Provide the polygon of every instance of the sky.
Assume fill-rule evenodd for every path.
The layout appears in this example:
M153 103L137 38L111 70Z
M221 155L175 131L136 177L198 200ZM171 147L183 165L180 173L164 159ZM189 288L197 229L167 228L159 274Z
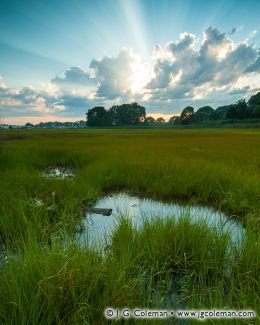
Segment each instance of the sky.
M137 102L145 107L147 115L167 118L180 113L184 107L192 105L195 109L209 104L214 108L235 102L243 98L247 99L260 90L260 0L192 0L102 0L0 0L0 120L10 124L37 123L41 121L68 121L84 119L88 109L98 105L108 108L115 104Z

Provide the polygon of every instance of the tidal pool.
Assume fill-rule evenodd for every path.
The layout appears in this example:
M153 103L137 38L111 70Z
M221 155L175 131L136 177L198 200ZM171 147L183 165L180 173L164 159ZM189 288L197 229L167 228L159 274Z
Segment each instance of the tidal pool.
M53 167L48 169L43 173L43 177L51 177L61 179L70 178L74 176L74 171L73 173L72 169L65 167Z
M182 217L189 216L192 222L196 223L203 220L211 227L230 233L232 243L238 242L243 237L245 229L243 227L241 223L232 219L223 213L212 208L195 205L188 205L176 203L167 203L147 198L140 197L126 193L114 193L97 200L94 206L86 212L84 220L85 231L80 236L80 241L88 240L89 244L94 245L103 242L108 242L111 234L117 225L120 218L121 217L129 218L134 226L141 227L145 219L146 220L151 220L158 217L162 218L167 217L171 217L177 220ZM112 209L112 213L109 215L102 215L95 212L99 209Z

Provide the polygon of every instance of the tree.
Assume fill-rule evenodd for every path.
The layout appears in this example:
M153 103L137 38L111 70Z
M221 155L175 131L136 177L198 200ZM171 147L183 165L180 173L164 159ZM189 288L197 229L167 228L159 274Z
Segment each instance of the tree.
M258 104L254 106L252 110L252 116L256 118L260 118L260 104Z
M144 122L146 114L145 111L145 107L141 106L136 103L129 104L117 105L112 106L107 112L104 107L100 106L95 107L89 110L87 114L87 124L90 126L103 126L126 125L135 125Z
M100 106L97 106L93 108L88 110L87 117L87 124L90 126L103 126L107 125L107 121L106 116L107 118L107 112L104 107Z
M25 125L26 128L32 128L35 126L31 123L27 122Z
M180 125L180 116L173 116L169 119L168 123L171 124L176 125Z
M223 106L219 107L211 113L210 118L212 120L222 120L226 119L227 114L229 110L232 105L226 105L228 106Z
M192 120L192 119L194 112L194 108L190 106L189 106L185 108L184 108L180 116L181 123L183 124L187 124L191 122Z
M111 107L110 111L112 112L113 120L115 125L135 125L144 122L146 114L145 111L145 107L141 106L136 103L133 103L129 104L125 104Z
M250 108L252 108L256 106L256 105L260 105L260 92L259 92L255 95L251 96L251 97L248 102L249 109Z
M230 106L230 107L227 113L226 118L229 119L244 119L248 117L249 117L249 112L247 104L245 100L243 99L244 100L240 100L235 104Z
M160 117L156 119L155 123L157 124L161 124L165 123L165 119L161 117Z
M251 96L251 97L248 102L248 107L250 116L256 118L260 118L259 110L260 104L260 92L259 92L255 95Z
M194 120L197 121L202 121L209 120L211 116L211 115L214 111L215 110L211 107L209 106L205 106L200 108L194 113Z
M155 119L153 117L149 116L145 118L144 124L146 125L150 125L155 123Z
M109 122L110 122L112 126L119 125L119 118L118 109L118 105L116 105L112 106L109 110L109 114L108 116Z

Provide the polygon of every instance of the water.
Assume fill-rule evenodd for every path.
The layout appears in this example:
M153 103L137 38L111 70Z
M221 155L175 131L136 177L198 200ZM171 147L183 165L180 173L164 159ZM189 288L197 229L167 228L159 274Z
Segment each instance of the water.
M85 231L80 236L80 241L88 240L90 244L96 245L101 242L109 242L110 235L117 225L120 216L124 216L132 221L134 226L141 227L145 219L151 220L157 217L172 217L177 220L184 216L189 215L193 223L203 220L211 227L215 227L220 230L229 231L231 236L231 241L234 243L238 242L243 236L245 231L242 225L221 212L208 207L193 205L188 205L176 203L167 203L147 198L143 198L125 193L116 193L100 198L96 203L93 208L112 209L112 214L109 216L90 212L86 212L84 220Z
M134 226L142 227L144 220L152 220L158 217L162 218L171 217L177 220L182 217L189 216L193 224L204 220L210 228L215 228L224 232L229 231L231 240L230 247L234 244L240 243L244 235L245 231L241 223L237 222L221 212L208 207L193 205L188 205L176 203L167 203L151 199L139 197L128 193L116 193L100 198L90 210L86 214L84 220L85 231L80 236L80 240L82 244L87 240L90 245L95 247L99 247L110 242L111 238L111 234L118 224L120 217L128 218L132 222ZM173 306L177 309L186 309L186 305L180 304L180 297L179 288L181 285L180 279L176 278L172 276L170 280L166 280L162 292L156 283L153 284L151 298L151 302L161 308L168 308ZM105 215L89 212L94 209L112 209L111 215ZM191 324L191 320L175 320L169 323L187 324ZM149 275L143 278L144 285L149 285ZM230 272L228 268L225 272Z
M167 217L171 217L177 220L186 215L190 216L192 224L203 220L210 226L230 233L232 243L237 243L244 236L245 230L242 225L221 212L213 209L209 207L205 207L196 205L188 205L177 203L167 203L151 199L140 197L123 192L109 195L99 199L91 209L112 209L111 215L104 215L91 212L86 212L84 220L85 230L78 235L82 245L87 238L90 245L96 246L97 244L109 242L111 238L110 235L118 224L119 217L123 216L131 220L134 226L142 227L144 220L152 220L158 217L162 218ZM173 306L177 309L186 309L185 305L180 304L179 279L171 276L170 280L165 281L164 288L158 287L157 283L153 283L151 298L151 302L161 308L168 308ZM0 270L4 268L8 261L5 246L0 247ZM190 320L174 320L168 324L191 324ZM149 285L150 281L149 274L143 278L143 286ZM44 203L40 200L36 198L33 202L36 206L40 206Z
M6 264L8 263L8 259L5 245L1 244L0 245L0 271L2 267L3 269L5 265Z
M17 255L14 252L10 254L11 253L7 254L7 249L5 245L0 243L0 271L4 269L11 259L17 261L18 259Z
M61 179L70 178L74 176L74 171L73 173L72 169L64 167L52 167L54 168L50 168L43 173L43 177L51 177Z

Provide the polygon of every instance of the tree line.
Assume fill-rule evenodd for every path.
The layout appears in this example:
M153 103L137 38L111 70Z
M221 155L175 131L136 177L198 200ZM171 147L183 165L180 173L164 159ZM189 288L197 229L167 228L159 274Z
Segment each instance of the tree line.
M252 96L247 102L243 99L234 104L219 107L214 109L210 106L203 106L196 111L191 105L184 108L180 115L171 117L168 122L170 124L177 125L198 124L207 121L236 120L251 119L260 118L260 91L257 94ZM135 103L116 105L107 110L100 105L88 110L87 114L87 125L100 127L103 126L116 126L139 125L144 125L161 124L167 122L161 117L155 119L150 116L146 116L146 112L144 107Z
M103 106L97 106L93 108L88 110L87 117L87 126L118 126L135 125L144 123L146 116L145 107L141 106L136 103L130 103L132 104L113 105L110 109L106 110Z

